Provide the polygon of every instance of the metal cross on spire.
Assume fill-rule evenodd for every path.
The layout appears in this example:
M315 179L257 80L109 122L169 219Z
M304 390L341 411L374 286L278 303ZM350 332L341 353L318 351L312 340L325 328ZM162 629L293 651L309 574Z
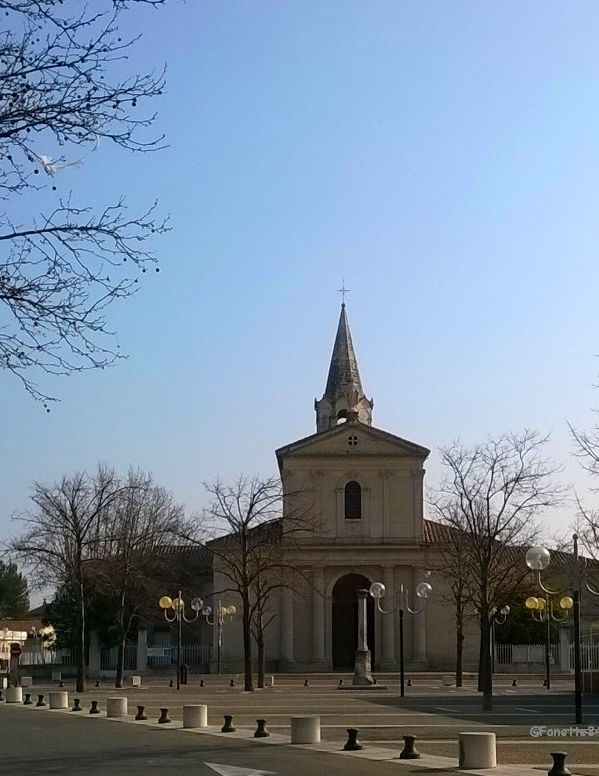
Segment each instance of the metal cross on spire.
M341 288L337 290L342 296L342 304L345 305L345 296L347 293L351 292L351 289L347 289L345 286L345 279L343 279Z

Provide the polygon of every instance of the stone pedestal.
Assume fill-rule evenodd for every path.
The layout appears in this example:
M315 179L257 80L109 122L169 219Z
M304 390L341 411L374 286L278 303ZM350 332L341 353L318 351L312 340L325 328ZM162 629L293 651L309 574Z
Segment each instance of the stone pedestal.
M183 705L183 728L203 728L207 727L207 705L200 704Z
M355 658L353 682L353 686L367 686L375 684L371 672L371 656L367 642L367 598L369 594L368 590L357 590L358 600L358 647L355 654Z

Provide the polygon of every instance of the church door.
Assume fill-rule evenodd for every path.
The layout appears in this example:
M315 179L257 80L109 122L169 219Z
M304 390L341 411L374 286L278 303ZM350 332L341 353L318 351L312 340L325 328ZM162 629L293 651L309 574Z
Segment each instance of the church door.
M366 577L356 574L348 574L337 581L333 589L332 617L333 625L332 643L333 649L333 666L335 670L353 670L358 637L358 618L357 591L361 589L368 589L371 583ZM369 648L371 652L371 663L374 667L374 600L368 595L367 612L367 639Z

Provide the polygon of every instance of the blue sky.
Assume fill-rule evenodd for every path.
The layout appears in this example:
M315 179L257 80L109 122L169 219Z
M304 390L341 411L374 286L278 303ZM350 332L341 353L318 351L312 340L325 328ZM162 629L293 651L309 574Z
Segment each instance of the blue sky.
M9 516L26 508L31 484L107 460L124 471L130 463L150 471L193 511L203 504L202 481L248 473L275 473L274 448L315 431L313 400L323 392L339 309L338 288L345 277L350 322L367 395L375 397L374 424L434 449L459 436L468 444L504 430L531 427L552 433L551 453L566 466L563 477L584 492L589 484L572 461L565 419L586 427L592 423L599 350L599 46L599 8L596 2L335 2L172 2L159 10L137 9L128 13L127 29L144 33L131 67L168 64L168 90L160 100L158 126L167 136L170 148L157 155L131 156L102 143L80 169L62 173L60 184L88 202L105 202L124 194L135 209L157 197L172 219L172 231L158 243L161 273L148 275L138 296L112 311L111 320L128 360L111 369L43 385L62 399L47 416L5 373L0 398L2 425L0 523L6 536L16 529ZM569 524L574 510L565 507L547 520L552 528ZM439 476L438 457L433 452L428 469L429 485Z

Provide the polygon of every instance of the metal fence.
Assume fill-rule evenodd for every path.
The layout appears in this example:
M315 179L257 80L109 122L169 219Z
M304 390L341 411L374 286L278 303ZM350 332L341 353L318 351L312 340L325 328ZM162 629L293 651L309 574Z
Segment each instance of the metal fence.
M212 646L207 644L183 644L181 648L181 662L187 665L191 668L199 668L208 669L211 661L212 653ZM177 663L177 647L172 645L165 645L167 646L148 647L148 667L153 668L167 667Z
M520 664L545 664L545 650L546 648L544 644L509 644L497 643L495 646L495 659L497 663L501 665ZM552 644L550 648L550 662L555 665L559 664L560 655L559 644Z
M100 669L104 671L111 671L117 669L119 647L113 647L111 648L102 648L100 651ZM137 668L137 645L125 645L124 664L124 670L129 671L135 671Z
M19 666L46 666L50 667L57 666L63 666L68 667L76 665L76 651L67 649L51 650L44 649L42 650L30 650L24 649L19 658Z

